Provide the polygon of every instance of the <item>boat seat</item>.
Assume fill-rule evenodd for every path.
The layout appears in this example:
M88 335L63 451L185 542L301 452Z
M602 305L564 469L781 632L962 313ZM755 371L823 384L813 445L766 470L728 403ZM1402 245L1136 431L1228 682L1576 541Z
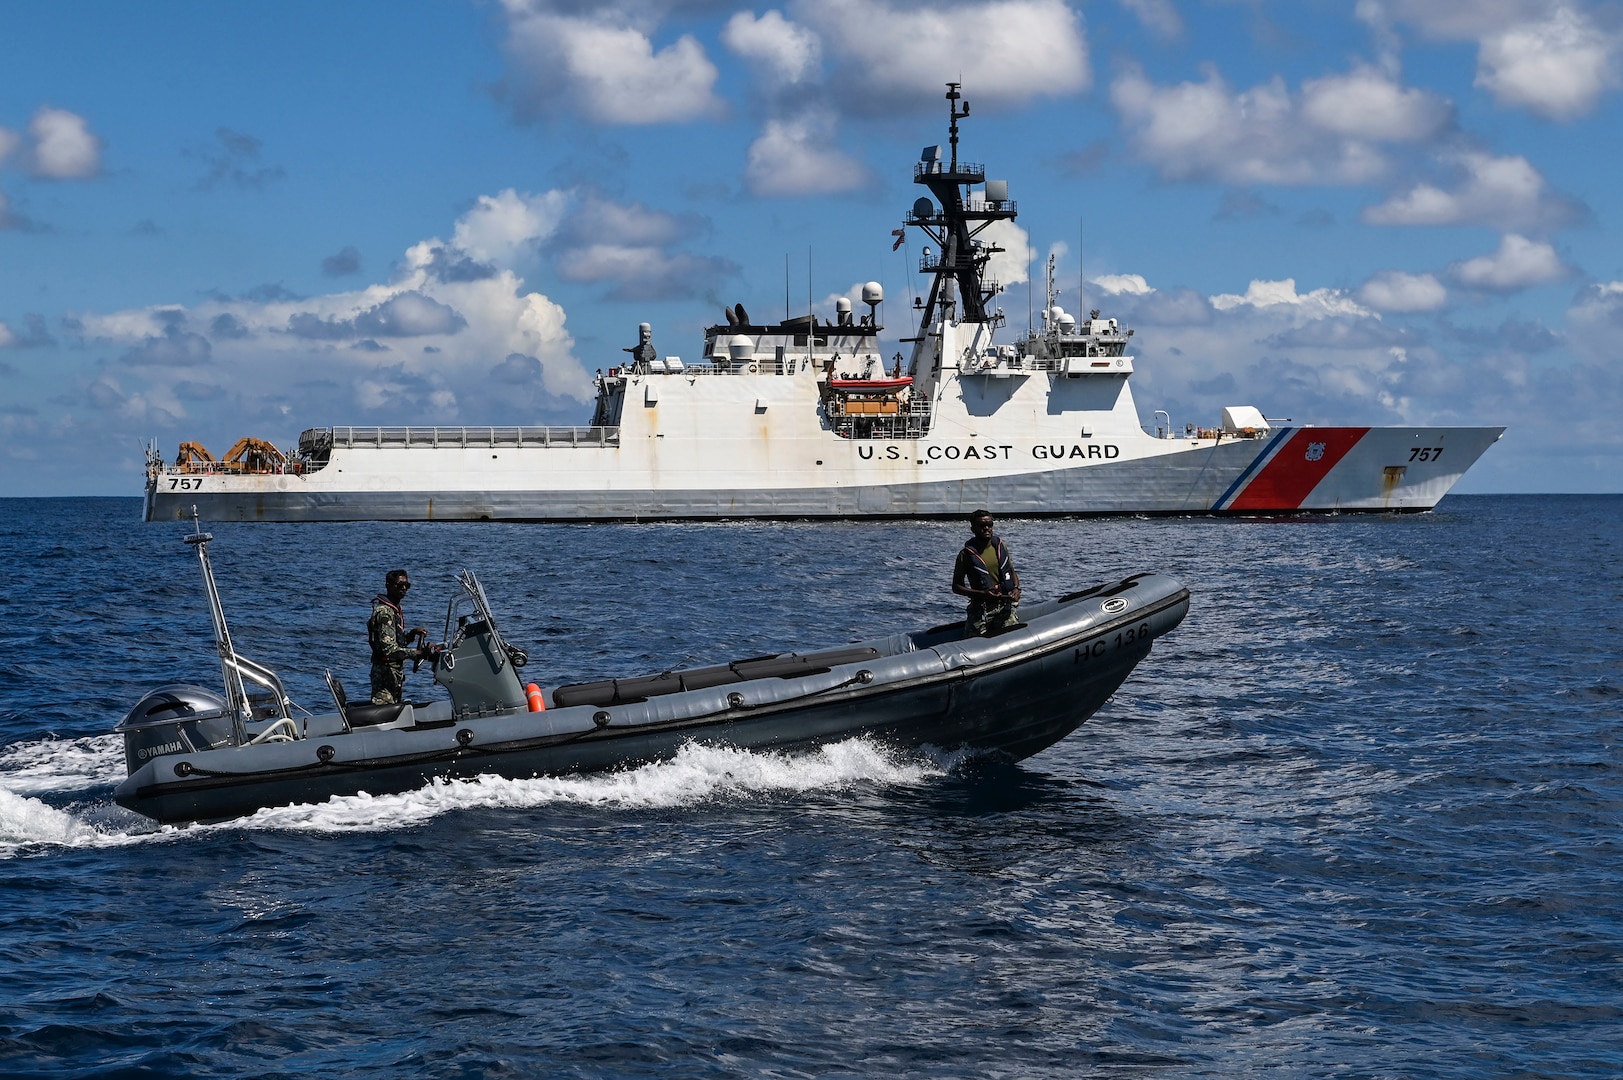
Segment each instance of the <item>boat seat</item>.
M567 707L579 705L618 705L644 701L651 696L681 692L684 688L675 673L616 680L603 680L557 687L551 692L556 707Z
M328 669L324 674L327 684L340 713L350 727L375 726L390 723L397 719L406 707L405 702L389 705L349 704L344 686L339 678Z
M408 707L406 703L380 705L368 704L346 706L345 717L352 727L376 726L390 723L398 719L403 711Z
M733 663L732 669L745 679L752 679L773 677L792 678L823 672L840 665L877 659L881 653L871 646L828 650L806 654L790 654Z

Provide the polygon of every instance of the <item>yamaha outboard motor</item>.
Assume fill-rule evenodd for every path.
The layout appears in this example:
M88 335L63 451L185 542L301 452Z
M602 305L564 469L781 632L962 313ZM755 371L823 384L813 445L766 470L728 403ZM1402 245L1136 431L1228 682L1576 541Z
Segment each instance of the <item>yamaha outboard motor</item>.
M198 752L233 743L234 724L226 702L220 694L197 685L171 684L149 693L123 718L117 729L124 737L127 772L133 774L154 757L172 754Z

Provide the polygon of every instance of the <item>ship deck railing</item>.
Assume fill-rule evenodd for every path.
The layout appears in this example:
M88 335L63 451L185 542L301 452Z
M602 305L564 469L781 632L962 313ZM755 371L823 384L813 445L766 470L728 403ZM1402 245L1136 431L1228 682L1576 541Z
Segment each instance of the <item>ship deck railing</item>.
M606 373L611 377L630 375L695 376L793 375L802 369L808 361L820 367L827 361L837 357L859 363L866 356L846 356L830 349L821 338L809 352L802 336L795 345L783 347L784 355L780 357L775 352L736 361L717 360L713 363L684 363L672 368L667 361L657 361L656 366L634 365L612 368ZM836 327L835 330L846 330L850 327Z
M619 445L620 433L618 426L492 426L488 427L337 427L307 431L300 436L301 453L323 448L322 443L332 447L468 448L513 447L598 447Z
M149 465L149 476L162 474L199 475L300 475L310 470L308 463L296 456L287 460L252 464L204 460L177 461L173 463Z

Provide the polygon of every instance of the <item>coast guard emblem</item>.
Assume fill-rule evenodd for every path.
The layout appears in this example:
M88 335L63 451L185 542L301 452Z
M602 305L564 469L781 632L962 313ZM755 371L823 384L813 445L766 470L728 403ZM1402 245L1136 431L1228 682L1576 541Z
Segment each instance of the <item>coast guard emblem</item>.
M1308 444L1305 455L1306 461L1317 461L1322 459L1326 448L1326 444L1322 442L1313 442Z

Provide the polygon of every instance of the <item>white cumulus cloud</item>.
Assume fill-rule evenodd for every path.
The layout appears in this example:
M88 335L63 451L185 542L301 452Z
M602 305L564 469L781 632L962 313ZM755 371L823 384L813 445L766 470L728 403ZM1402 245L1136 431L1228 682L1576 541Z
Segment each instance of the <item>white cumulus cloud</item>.
M869 175L863 165L840 150L834 141L835 117L830 109L808 109L794 116L767 120L761 134L749 147L745 183L755 195L784 196L826 194L854 189L866 183Z
M1485 37L1480 47L1476 85L1485 88L1501 103L1525 108L1553 119L1566 120L1591 110L1604 92L1618 86L1618 36L1601 30L1587 16L1563 4L1542 21L1518 24Z
M1508 292L1561 279L1573 272L1562 261L1551 244L1532 240L1516 234L1505 234L1496 252L1453 264L1449 272L1458 281L1467 286L1493 291Z
M1582 0L1358 0L1357 15L1372 26L1380 38L1391 38L1396 24L1408 25L1431 40L1476 42L1478 49L1475 85L1491 94L1500 105L1523 108L1551 119L1565 120L1592 110L1604 92L1618 87L1618 61L1623 42L1613 30L1601 27Z
M1448 296L1446 287L1431 273L1415 274L1395 270L1378 273L1365 282L1358 291L1358 298L1362 303L1375 310L1397 313L1428 312L1438 310L1446 304Z
M685 35L657 51L647 29L633 24L617 9L604 9L591 16L570 15L534 10L520 0L506 0L509 33L505 48L517 71L516 102L522 115L542 115L553 103L566 103L588 118L602 123L631 125L689 121L720 113L722 104L712 91L719 73L693 35Z
M1396 23L1411 25L1427 39L1465 41L1476 40L1516 24L1540 17L1552 6L1551 0L1358 0L1355 9L1358 17L1380 30Z
M216 297L191 305L167 305L74 316L83 341L123 348L118 360L87 385L88 401L125 417L142 416L162 427L186 416L183 399L226 401L241 416L271 422L289 413L371 414L390 422L484 423L539 422L534 411L590 396L590 379L575 356L562 307L531 289L509 268L481 263L475 273L456 269L479 255L494 260L510 257L520 246L557 232L557 210L570 196L562 191L533 196L509 191L479 200L456 224L452 235L467 240L473 251L433 237L413 246L392 280L312 297ZM491 367L514 353L534 359L528 385L499 382Z
M84 118L70 111L44 106L34 114L28 129L31 140L31 170L38 176L50 179L75 179L93 176L100 172L102 140L90 130Z
M1233 91L1215 68L1208 68L1204 80L1165 86L1154 83L1137 67L1127 67L1112 83L1110 97L1138 154L1169 179L1214 179L1228 183L1292 185L1364 183L1384 175L1389 165L1379 143L1420 141L1434 136L1452 114L1447 102L1427 92L1405 88L1371 67L1306 83L1300 94L1293 94L1279 77L1244 91Z
M1121 5L1137 18L1141 24L1162 38L1175 39L1183 34L1184 22L1171 0L1120 0Z
M1588 357L1610 371L1616 371L1617 341L1623 330L1623 280L1593 284L1580 291L1567 313L1574 343Z
M823 39L814 29L788 19L775 10L758 17L746 11L736 13L723 28L722 41L728 49L747 60L761 91L755 98L757 110L765 114L761 131L748 150L743 182L752 193L768 197L819 195L854 189L869 183L870 175L861 164L837 145L838 112L828 104L821 63Z
M553 190L540 195L522 194L510 188L492 196L480 196L473 207L456 224L452 239L455 246L476 260L506 267L512 266L520 254L552 235L560 224L569 200L568 192Z
M1337 316L1367 317L1374 314L1338 289L1322 288L1303 294L1297 294L1295 279L1288 278L1275 281L1251 280L1245 295L1219 294L1211 297L1211 306L1219 311L1230 311L1244 306L1311 320Z
M1446 100L1428 91L1402 85L1383 71L1369 66L1359 66L1349 73L1305 81L1302 88L1302 115L1309 123L1326 132L1361 139L1409 142L1427 139L1448 123L1453 110Z
M1521 155L1495 156L1478 150L1451 155L1450 164L1463 179L1452 191L1424 181L1411 189L1363 212L1363 220L1374 225L1431 225L1484 224L1504 229L1552 227L1569 222L1582 214L1581 208L1570 200L1551 190L1540 172Z
M1089 280L1105 293L1112 296L1123 295L1146 295L1155 291L1143 276L1136 274L1126 274L1122 275L1103 275Z
M994 104L1024 102L1040 96L1063 96L1086 88L1092 76L1081 17L1061 0L986 0L918 6L874 0L802 0L795 7L799 21L817 31L823 41L825 57L838 58L839 70L830 87L849 109L880 112L895 105L939 99L947 80L962 81L967 98Z
M821 39L811 29L786 19L779 11L771 10L758 18L746 10L735 13L724 26L721 40L727 48L750 61L762 82L775 87L813 81L821 72Z
M666 245L701 229L701 224L697 220L685 219L635 203L617 203L593 192L582 196L577 207L570 213L566 232L571 243L602 242L643 245Z
M1005 288L1026 282L1029 276L1028 268L1034 256L1028 232L1013 221L1000 220L989 223L978 237L984 244L1002 249L992 254L987 263L985 275ZM971 199L972 205L979 200Z
M1484 422L1480 402L1501 388L1493 373L1479 370L1457 348L1437 349L1428 340L1429 325L1423 320L1413 327L1391 326L1362 298L1336 288L1301 289L1294 280L1253 280L1243 291L1206 298L1190 289L1159 283L1139 289L1133 275L1121 275L1134 286L1110 296L1108 309L1137 331L1131 346L1137 357L1136 397L1147 424L1151 408L1169 411L1173 427L1215 425L1224 406L1251 403L1270 417L1289 417L1297 424Z

